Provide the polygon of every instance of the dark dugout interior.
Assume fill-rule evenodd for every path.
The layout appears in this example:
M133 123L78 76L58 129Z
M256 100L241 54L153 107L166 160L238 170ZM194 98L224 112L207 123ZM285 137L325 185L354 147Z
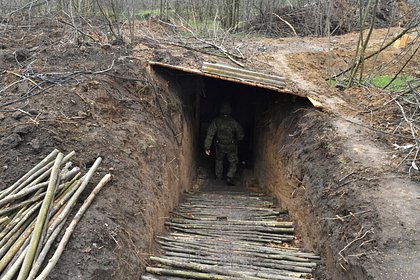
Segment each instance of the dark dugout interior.
M285 118L296 109L312 106L307 99L293 95L255 86L191 73L153 64L152 68L163 83L167 84L167 90L179 98L184 108L183 114L192 134L186 137L192 138L193 159L192 166L198 166L213 170L214 162L214 145L212 145L211 157L207 157L204 153L204 144L207 128L213 119L218 115L221 104L225 102L230 104L233 111L232 116L243 126L245 133L245 137L238 145L238 154L239 160L237 177L243 170L253 170L257 162L257 145L264 145L263 141L258 138L262 131L269 126L282 120L277 120L273 122L273 118Z

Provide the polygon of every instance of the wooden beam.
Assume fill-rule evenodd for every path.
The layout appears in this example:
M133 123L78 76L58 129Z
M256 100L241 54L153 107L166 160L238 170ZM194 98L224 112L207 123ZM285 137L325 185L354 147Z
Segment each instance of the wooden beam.
M286 86L282 87L277 85L273 85L263 84L259 82L244 80L236 78L213 74L211 73L206 73L200 70L192 68L172 65L164 63L153 61L148 61L148 64L152 66L158 66L162 67L176 70L197 75L223 80L237 83L251 86L261 88L272 90L280 93L284 93L293 95L306 98L306 94L301 93L290 90Z

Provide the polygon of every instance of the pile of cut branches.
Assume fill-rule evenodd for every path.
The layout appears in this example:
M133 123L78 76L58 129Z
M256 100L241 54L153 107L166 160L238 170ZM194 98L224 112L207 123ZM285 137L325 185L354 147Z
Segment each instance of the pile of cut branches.
M409 162L409 175L412 175L415 171L419 171L420 141L420 80L417 79L413 82L408 83L408 88L397 93L394 93L394 97L386 103L395 103L399 110L400 119L393 132L400 131L404 134L409 135L408 142L402 145L395 143L393 144L395 149L406 154L404 158L399 165Z
M45 279L57 262L63 251L76 225L99 191L111 178L110 174L105 175L82 205L67 228L55 252L44 269L39 273L42 264L53 243L62 230L79 196L84 190L97 169L101 161L100 156L86 174L81 176L80 167L72 167L70 160L76 152L72 152L65 156L57 150L54 150L21 178L9 187L0 192L0 279Z

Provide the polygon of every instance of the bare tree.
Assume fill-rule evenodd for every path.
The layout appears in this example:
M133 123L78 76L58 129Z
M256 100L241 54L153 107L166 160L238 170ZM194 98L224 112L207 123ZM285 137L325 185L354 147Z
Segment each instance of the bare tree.
M101 20L112 38L122 39L124 35L122 30L128 26L130 38L134 38L134 21L154 14L164 21L175 21L182 19L198 32L209 33L216 24L230 32L255 31L272 36L303 36L307 35L322 36L335 35L358 30L365 27L360 25L359 17L363 18L364 13L369 10L363 23L376 19L375 27L381 26L385 27L389 25L388 2L361 0L337 0L331 1L315 0L181 0L56 0L0 0L0 17L10 18L10 16L19 14L29 20L35 16L43 16L47 14L56 13L57 16L64 13L67 18L66 22L70 23L78 35L73 37L81 36L83 29L91 20ZM408 0L415 6L420 0ZM367 4L377 2L377 5ZM363 13L356 7L361 7ZM376 12L371 8L376 7Z

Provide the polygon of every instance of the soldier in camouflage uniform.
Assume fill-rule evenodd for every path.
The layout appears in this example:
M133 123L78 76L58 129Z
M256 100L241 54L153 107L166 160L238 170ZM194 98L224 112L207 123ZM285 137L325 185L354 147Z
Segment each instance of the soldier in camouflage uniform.
M210 148L214 137L215 137L216 159L215 168L215 172L217 179L221 179L223 174L223 162L225 154L229 163L229 166L226 180L228 184L233 185L233 178L237 170L238 156L238 151L237 142L242 140L244 137L244 131L240 124L231 116L232 110L229 104L226 103L221 105L220 111L220 115L213 120L207 130L204 146L206 155L210 155Z

